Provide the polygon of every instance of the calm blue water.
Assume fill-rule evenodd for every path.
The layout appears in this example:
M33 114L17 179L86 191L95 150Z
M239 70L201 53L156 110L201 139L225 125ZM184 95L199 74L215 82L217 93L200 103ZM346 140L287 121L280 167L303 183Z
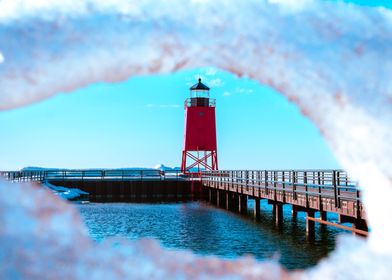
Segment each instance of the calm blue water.
M316 236L315 241L307 241L305 234L305 216L300 214L296 223L291 222L290 207L285 207L285 221L282 228L277 228L274 224L271 207L266 202L262 202L261 207L262 212L260 220L256 221L252 218L219 209L201 202L189 202L191 203L163 204L111 203L103 204L90 204L77 206L89 230L91 237L98 242L108 237L119 236L131 239L136 239L148 237L158 239L166 248L189 249L200 255L215 255L227 258L235 258L243 255L250 254L261 260L273 257L278 257L281 263L289 269L305 268L314 265L320 259L324 257L334 248L336 235L342 231L334 228L316 225ZM252 201L248 201L248 207L252 207Z

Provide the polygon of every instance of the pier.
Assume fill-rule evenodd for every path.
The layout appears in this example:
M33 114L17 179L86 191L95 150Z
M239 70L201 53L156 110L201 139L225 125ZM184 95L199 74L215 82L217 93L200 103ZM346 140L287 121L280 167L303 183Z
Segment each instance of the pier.
M365 210L362 203L360 190L357 183L352 181L344 170L273 170L253 171L249 170L207 171L200 173L186 173L181 171L139 170L126 169L100 170L62 170L18 171L0 172L1 176L12 182L25 182L32 181L70 188L77 188L89 193L89 201L100 202L159 202L203 200L222 208L244 214L248 212L248 200L254 200L253 215L257 220L260 216L260 200L265 198L272 207L276 225L281 226L283 222L283 205L290 205L292 209L292 219L296 220L298 212L306 212L306 235L310 238L314 237L316 223L343 228L361 236L366 236L368 231ZM328 213L336 213L339 218L339 224L328 222ZM340 223L351 223L352 227L345 226ZM315 213L319 213L319 218L315 218Z
M266 199L272 206L276 224L281 225L283 221L283 205L288 204L292 206L292 218L296 219L298 212L306 212L306 234L310 237L314 236L315 223L317 222L350 230L355 234L366 236L368 230L365 210L361 200L360 191L357 184L350 180L346 172L342 170L307 170L251 171L212 171L203 173L202 178L203 187L208 190L208 201L220 207L243 213L247 213L247 199L254 199L254 205L253 213L257 219L260 215L260 199ZM339 218L339 223L351 223L353 228L343 227L339 224L328 222L326 213L336 213ZM314 218L317 211L321 218Z

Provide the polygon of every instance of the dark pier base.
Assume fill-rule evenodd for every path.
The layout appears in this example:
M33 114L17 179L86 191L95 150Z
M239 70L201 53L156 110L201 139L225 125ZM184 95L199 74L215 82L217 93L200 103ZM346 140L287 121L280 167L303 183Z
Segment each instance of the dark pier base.
M260 200L259 198L255 198L254 205L254 218L259 219L260 217Z
M238 195L232 192L226 192L227 196L226 194L227 205L227 209L233 211L237 211L238 207Z
M243 214L246 213L247 213L247 199L248 201L247 195L238 195L238 212Z
M201 182L196 181L178 180L135 180L123 181L97 180L81 181L77 180L73 181L67 180L69 181L50 181L51 184L58 186L63 186L69 188L77 188L89 193L88 199L93 202L167 202L188 201L204 199L205 195L201 186Z
M275 223L277 226L281 226L283 223L283 204L279 203L276 203L273 205L275 210L274 209L275 215Z
M228 191L209 189L208 190L208 202L213 204L220 208L222 208L236 212L244 214L247 213L247 205L248 199L247 195L240 195L236 193ZM260 203L258 207L258 213L260 213Z
M217 193L217 206L223 208L227 208L227 206L226 193L224 191L218 190Z
M297 207L298 206L292 205L292 212L291 210L292 216L292 220L295 221L297 220L298 215L298 211Z
M310 218L314 218L315 216L315 212L310 210L306 212L306 235L308 239L314 239L315 237L315 222L312 220L308 219L310 216Z

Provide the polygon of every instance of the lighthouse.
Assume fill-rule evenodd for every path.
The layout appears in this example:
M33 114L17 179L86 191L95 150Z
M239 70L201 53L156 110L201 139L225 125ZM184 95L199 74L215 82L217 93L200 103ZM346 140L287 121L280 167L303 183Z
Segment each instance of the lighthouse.
M215 110L216 100L210 98L210 88L202 83L201 79L199 78L197 83L190 88L190 98L186 99L184 104L185 112L185 121L184 144L182 155L182 161L181 170L187 173L190 172L199 172L202 170L207 170L209 171L218 169L216 126Z

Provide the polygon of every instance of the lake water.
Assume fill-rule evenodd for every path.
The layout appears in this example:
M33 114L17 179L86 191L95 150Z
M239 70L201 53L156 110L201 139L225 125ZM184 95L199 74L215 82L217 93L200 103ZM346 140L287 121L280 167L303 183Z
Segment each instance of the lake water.
M261 218L256 221L250 216L244 216L211 206L202 202L196 202L169 204L114 203L77 205L93 239L99 242L108 237L118 236L131 239L152 238L158 239L165 248L189 249L199 255L215 255L230 259L249 254L260 260L273 257L278 259L286 268L291 269L305 268L316 264L318 260L324 257L335 247L335 236L343 231L332 227L326 227L316 224L316 237L314 241L307 241L305 234L305 215L300 213L296 222L291 221L290 206L284 206L284 223L280 229L275 226L272 214L272 207L262 200L261 207ZM251 209L253 201L249 201L247 206ZM337 218L332 216L332 220Z

